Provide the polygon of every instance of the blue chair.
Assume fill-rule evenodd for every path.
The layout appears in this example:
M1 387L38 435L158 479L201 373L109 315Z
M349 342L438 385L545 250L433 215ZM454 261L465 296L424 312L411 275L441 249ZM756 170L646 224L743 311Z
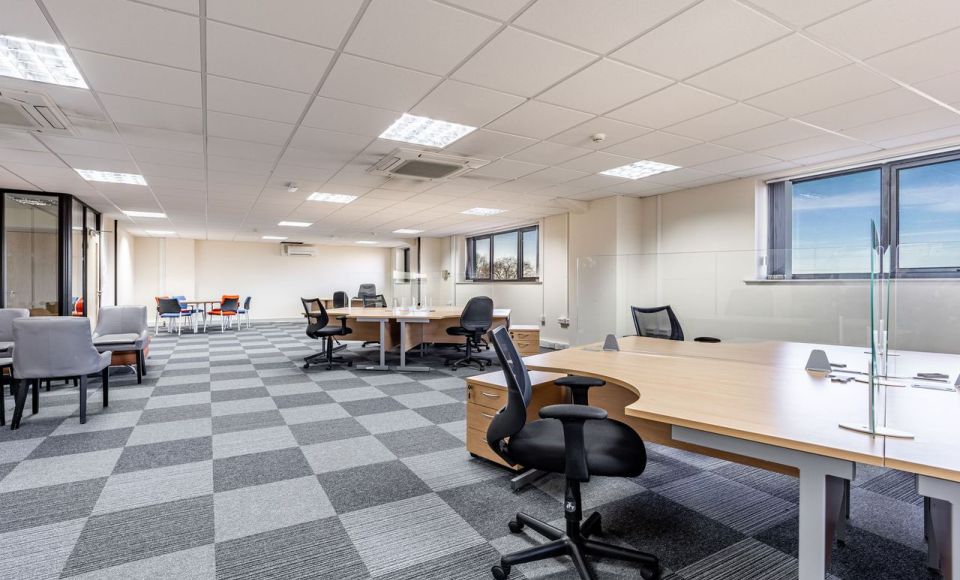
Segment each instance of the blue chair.
M250 313L251 303L252 297L248 296L244 299L242 307L237 310L238 318L238 330L242 325L242 323L245 319L248 329L249 329L251 325Z
M183 312L180 303L176 298L157 297L158 307L157 325L155 332L159 332L159 321L163 319L170 333L173 329L172 322L177 321L177 333L180 334L182 329L182 318L192 316L188 313Z
M200 309L191 307L186 301L186 297L183 295L176 295L172 297L178 301L182 314L187 315L191 318L191 325L194 332L197 333L197 323L196 316L204 312Z

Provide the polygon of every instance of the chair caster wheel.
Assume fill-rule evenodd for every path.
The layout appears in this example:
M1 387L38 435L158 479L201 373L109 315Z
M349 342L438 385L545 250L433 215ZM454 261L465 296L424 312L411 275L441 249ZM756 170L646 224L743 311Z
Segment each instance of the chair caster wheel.
M302 368L304 369L308 369L310 368L310 364L308 363L306 364L304 364Z
M510 566L506 565L499 566L494 566L490 569L493 576L496 580L506 580L510 573Z
M511 533L516 534L521 533L524 528L524 524L517 520L511 520L508 524L509 529Z
M645 580L659 580L661 577L661 571L659 566L655 566L643 565L640 570L642 578Z
M353 367L353 363L354 362L350 361L346 363L348 367Z

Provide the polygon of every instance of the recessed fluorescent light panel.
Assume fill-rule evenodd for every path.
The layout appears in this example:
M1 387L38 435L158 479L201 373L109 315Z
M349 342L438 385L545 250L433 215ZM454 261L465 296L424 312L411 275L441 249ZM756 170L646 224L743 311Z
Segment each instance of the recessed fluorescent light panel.
M314 224L308 222L286 221L282 221L278 223L278 226L291 227L296 227L305 228L310 226Z
M146 186L147 184L143 176L138 174L132 174L83 169L74 169L87 181L140 185Z
M652 161L643 160L634 163L600 172L600 174L629 179L634 180L665 172L672 171L681 167Z
M161 230L146 230L146 234L157 236L170 236L175 234L175 231Z
M133 210L127 211L122 212L129 217L140 218L165 218L167 217L165 213L157 212L137 211Z
M333 203L346 204L351 202L358 198L356 196L345 194L328 193L320 192L313 192L308 198L307 200Z
M62 45L43 42L0 34L0 75L21 79L81 88L88 88L74 63Z
M477 207L460 212L461 213L466 215L483 216L492 216L507 211L502 209L490 208Z
M422 233L425 230L413 229L399 229L392 232L396 234L411 235Z
M379 242L373 241L358 241L355 243L360 244L364 244L371 245L376 244Z
M267 240L274 240L278 241L282 240L286 240L288 238L285 236L274 236L266 235L262 237L262 239Z
M406 114L403 114L401 118L397 119L390 127L379 136L380 138L433 147L442 148L477 129L474 127Z

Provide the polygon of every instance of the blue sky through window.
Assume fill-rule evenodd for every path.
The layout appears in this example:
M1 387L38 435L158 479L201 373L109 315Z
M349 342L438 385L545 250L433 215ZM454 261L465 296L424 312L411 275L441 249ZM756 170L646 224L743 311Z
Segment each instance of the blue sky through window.
M899 252L900 268L945 267L960 267L960 159L935 164L903 169L899 171Z

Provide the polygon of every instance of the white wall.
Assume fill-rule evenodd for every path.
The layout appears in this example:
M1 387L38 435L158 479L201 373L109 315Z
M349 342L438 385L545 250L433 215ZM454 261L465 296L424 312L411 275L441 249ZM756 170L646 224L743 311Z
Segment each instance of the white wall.
M231 293L253 297L252 310L254 318L267 319L298 318L302 310L300 297L331 297L334 291L343 290L353 297L361 283L373 282L389 299L391 288L390 272L391 261L389 249L340 246L317 246L317 255L313 257L281 257L278 244L170 239L136 238L134 268L135 274L134 295L137 303L155 307L155 295L182 294L192 298L214 298Z
M117 305L128 305L140 302L136 299L135 286L135 248L136 238L129 232L124 224L118 222L116 234L117 240L116 263Z

